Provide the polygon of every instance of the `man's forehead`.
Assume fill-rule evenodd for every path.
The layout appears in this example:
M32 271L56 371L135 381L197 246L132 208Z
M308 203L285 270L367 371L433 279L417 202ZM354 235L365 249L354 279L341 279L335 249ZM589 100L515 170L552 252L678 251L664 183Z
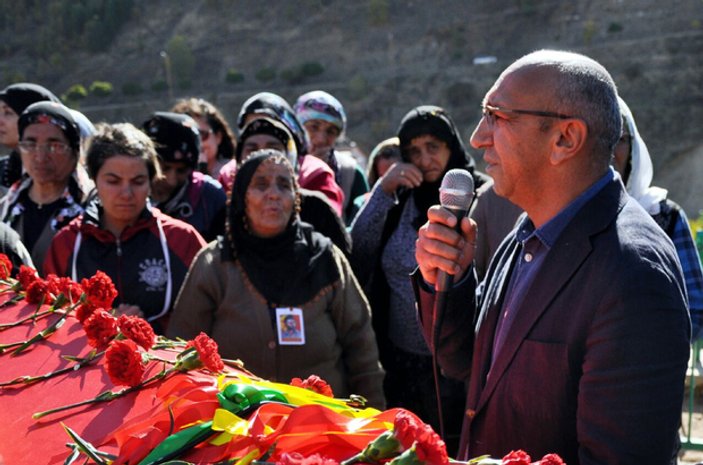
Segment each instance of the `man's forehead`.
M519 101L531 96L540 95L546 96L545 92L551 86L546 83L553 81L554 75L554 70L542 67L538 67L531 65L526 65L518 67L506 69L499 77L483 99L483 104L489 103L499 106L505 103Z

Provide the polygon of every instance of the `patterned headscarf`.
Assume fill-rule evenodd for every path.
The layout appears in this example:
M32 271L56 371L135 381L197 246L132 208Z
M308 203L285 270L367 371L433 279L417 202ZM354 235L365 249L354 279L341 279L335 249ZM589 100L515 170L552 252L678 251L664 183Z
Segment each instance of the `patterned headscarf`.
M346 115L342 104L333 96L323 91L318 90L305 93L298 98L294 107L296 115L301 123L304 124L308 121L317 119L326 121L336 126L340 131L340 133L344 133L347 121Z
M48 101L41 101L28 106L22 113L18 121L18 130L20 139L22 139L25 129L30 125L35 124L51 124L62 130L68 141L74 153L78 154L80 147L80 130L69 109L62 104Z
M237 124L240 131L243 130L248 116L253 114L269 116L281 122L286 126L293 136L298 154L306 154L309 145L308 141L307 134L288 102L278 95L270 92L260 92L246 100L242 107L238 116Z
M185 162L190 168L196 169L200 153L200 136L198 130L198 125L193 118L185 114L169 112L155 112L150 118L143 123L143 130L153 141L159 157L166 162Z

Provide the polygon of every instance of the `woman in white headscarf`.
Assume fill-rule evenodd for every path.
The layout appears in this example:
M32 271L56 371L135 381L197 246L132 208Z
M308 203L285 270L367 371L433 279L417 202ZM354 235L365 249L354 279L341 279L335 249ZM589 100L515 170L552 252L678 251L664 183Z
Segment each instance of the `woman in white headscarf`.
M686 214L680 206L667 197L668 190L651 185L653 177L653 166L649 152L637 129L633 115L625 102L619 97L620 110L623 118L623 133L614 150L614 167L619 172L628 191L665 231L675 245L686 282L692 326L692 340L697 337L703 322L703 273L698 253L692 237Z

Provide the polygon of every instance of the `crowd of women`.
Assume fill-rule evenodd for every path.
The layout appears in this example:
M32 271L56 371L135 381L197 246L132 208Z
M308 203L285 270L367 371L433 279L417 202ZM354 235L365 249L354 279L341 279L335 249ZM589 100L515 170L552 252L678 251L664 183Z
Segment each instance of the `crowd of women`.
M10 151L1 161L0 246L15 262L33 266L43 273L80 279L102 270L112 278L119 292L114 312L145 317L157 331L170 337L192 338L203 330L218 342L222 356L243 361L246 367L261 377L284 382L314 374L326 379L338 397L360 394L374 407L405 407L437 427L443 417L446 439L451 449L462 425L464 385L444 378L434 382L431 352L417 322L414 292L408 276L415 268L415 244L418 229L427 219L427 209L438 202L440 181L451 168L470 172L479 195L474 211L482 217L478 240L477 271L482 274L493 250L515 222L521 210L492 193L490 178L477 170L451 117L439 106L423 105L409 110L395 132L373 149L363 171L360 161L336 144L346 131L347 117L341 102L322 90L302 94L293 106L276 94L262 91L243 103L236 122L237 137L218 107L198 97L181 100L168 111L153 112L141 125L100 123L93 125L84 115L66 107L48 90L36 84L18 83L0 91L0 143ZM438 412L435 390L439 385L443 413ZM633 175L637 175L638 149Z

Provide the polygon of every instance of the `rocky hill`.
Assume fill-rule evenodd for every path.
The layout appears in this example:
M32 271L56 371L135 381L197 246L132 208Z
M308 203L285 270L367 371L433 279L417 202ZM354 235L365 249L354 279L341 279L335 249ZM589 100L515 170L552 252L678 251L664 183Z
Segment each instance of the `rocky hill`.
M40 53L28 45L49 26L53 15L64 14L59 0L32 3L34 19L22 27L4 28L0 34L5 44L1 69L7 81L21 79L39 82L61 94L77 83L87 87L97 80L111 83L114 91L108 96L89 95L76 103L92 120L141 122L153 110L166 109L179 97L197 95L216 103L233 122L241 103L256 91L272 90L292 101L303 92L317 88L331 92L345 104L349 118L348 134L366 152L377 142L393 134L404 113L420 103L444 105L467 135L479 119L479 101L503 68L520 55L538 48L560 48L586 53L603 63L613 74L655 159L655 183L671 190L671 195L694 217L703 206L703 5L700 0L583 0L570 2L551 0L438 0L429 3L416 0L269 0L166 0L103 2L112 5L126 5L131 10L119 14L128 18L117 30L77 42L75 38L50 37ZM91 4L86 0L68 2L73 9ZM103 38L108 44L90 47Z

